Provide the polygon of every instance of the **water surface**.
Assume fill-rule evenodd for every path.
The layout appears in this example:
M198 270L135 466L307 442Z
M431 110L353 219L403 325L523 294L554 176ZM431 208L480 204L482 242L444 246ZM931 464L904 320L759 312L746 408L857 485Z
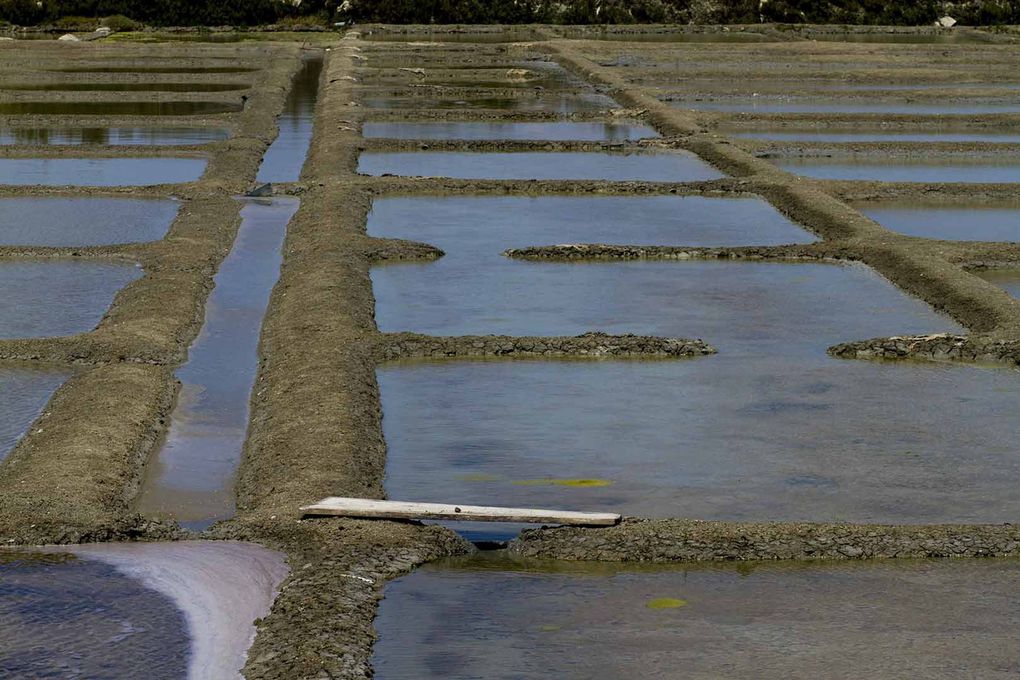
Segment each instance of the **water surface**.
M297 199L247 200L241 212L242 223L233 248L215 275L215 287L207 302L203 329L189 350L187 363L175 372L182 385L165 444L148 470L139 501L139 511L148 514L168 514L190 528L204 529L217 520L229 518L234 510L233 481L247 432L250 395L258 367L257 349L262 321L270 294L278 278L282 245L288 222L298 207Z
M558 113L565 116L572 113L597 111L618 108L618 104L609 96L597 94L559 94L549 92L534 96L504 97L437 97L411 96L366 96L361 99L362 106L378 109L493 109L509 112L545 112Z
M828 346L853 339L909 333L959 332L963 329L861 265L719 261L535 264L501 259L501 248L521 244L513 226L530 223L511 209L467 212L460 230L454 213L435 213L398 203L391 213L372 211L370 233L429 241L447 252L435 263L376 267L372 273L380 328L444 335L472 334L561 335L597 330L702 338L720 349L718 355L690 361L558 361L395 363L380 367L379 376L388 448L387 492L396 499L619 511L626 514L741 519L886 522L1001 522L1020 512L1020 494L1010 480L1020 472L1014 445L1020 430L1010 415L1020 407L1020 386L1014 372L961 366L836 360L825 354ZM506 215L506 225L479 220L485 213ZM587 239L563 238L553 227L545 243ZM644 235L614 234L621 241L641 242ZM604 480L602 485L572 485L569 480Z
M924 103L913 101L869 101L865 99L849 99L843 100L825 99L757 97L728 97L715 99L698 99L668 100L668 105L678 108L711 111L759 113L874 113L920 115L978 115L1020 112L1020 101L990 101L982 103L972 100L956 103L944 102Z
M1014 269L1001 269L976 272L980 277L1002 287L1008 292L1015 297L1020 298L1020 270Z
M229 113L241 111L244 105L240 102L190 101L48 101L43 102L15 101L13 102L0 102L0 115L87 115L110 116L126 115L135 116L172 116Z
M71 372L65 368L60 368L32 365L7 363L0 367L0 462L5 458L39 415L54 393L70 376Z
M146 678L237 679L255 633L254 620L266 616L287 569L283 555L253 544L229 541L182 541L171 543L101 543L82 546L43 548L39 553L0 552L0 667L21 677L102 678L135 678L143 665Z
M317 52L304 58L302 67L294 79L283 110L278 120L279 134L265 154L257 176L258 182L293 182L298 180L307 154L313 131L316 104L323 65L323 53Z
M195 145L224 140L230 136L230 131L226 128L170 127L105 127L71 128L33 127L29 128L7 128L0 131L0 145L81 145L85 144L102 145Z
M568 179L585 180L691 182L718 179L724 176L695 155L685 151L616 153L612 152L422 152L365 152L359 156L358 172L367 175L396 175L442 177L473 179Z
M116 293L127 284L141 277L144 272L134 263L98 260L7 260L0 263L0 288L5 292L0 298L0 338L41 337L68 335L90 331L97 325L111 304Z
M938 131L909 133L873 131L851 132L787 131L782 132L762 131L752 132L726 132L727 136L772 141L827 142L836 143L863 142L881 142L885 143L898 142L950 143L1020 143L1020 135L983 132L942 132Z
M608 680L744 677L786 679L881 677L957 678L961 677L1008 678L1020 673L1020 658L1012 641L1018 625L1016 583L1020 570L1017 561L896 561L831 564L753 564L659 568L547 562L522 564L483 556L427 565L389 584L375 624L380 636L372 662L379 680L508 678L526 680L598 678Z
M59 186L141 186L190 182L198 180L205 170L207 162L204 158L177 158L156 157L148 158L0 158L0 184L27 186L36 185Z
M423 241L440 247L448 254L434 263L376 267L372 272L379 326L384 331L409 330L445 334L481 332L543 333L560 324L565 331L588 328L564 322L561 298L581 294L586 299L610 296L599 304L628 304L625 290L613 291L611 285L624 279L655 286L656 277L672 281L690 272L671 263L629 263L621 269L614 265L550 265L506 258L501 254L505 249L559 243L594 243L707 246L770 245L811 242L816 238L790 221L760 198L719 199L694 196L652 196L644 197L406 197L375 200L368 218L369 235ZM578 309L579 319L592 310Z
M966 207L935 207L902 203L857 206L861 212L890 230L913 236L948 240L999 241L1020 241L1020 205L1010 208Z
M228 73L245 73L257 71L257 68L230 66L145 66L138 65L130 66L111 66L98 64L94 65L55 68L45 69L49 71L80 73L144 73L177 74Z
M154 680L180 680L187 677L189 644L185 617L170 598L121 573L113 565L63 554L0 553L0 667L12 678L134 678L142 667L145 677Z
M465 140L480 140L625 141L660 136L652 127L639 124L584 122L491 123L483 122L417 123L399 122L365 122L362 127L362 135L367 138Z
M0 245L63 246L90 246L159 240L166 234L179 209L179 202L169 199L11 197L0 199Z
M72 91L79 92L102 91L126 92L223 92L249 89L249 85L244 83L190 82L179 83L163 82L96 82L85 81L81 82L55 82L33 83L0 83L0 90L35 91Z
M1017 161L993 159L968 161L931 158L920 160L890 161L833 159L810 157L773 159L774 164L784 170L807 177L835 180L865 180L889 182L964 183L1009 183L1020 182L1020 165Z

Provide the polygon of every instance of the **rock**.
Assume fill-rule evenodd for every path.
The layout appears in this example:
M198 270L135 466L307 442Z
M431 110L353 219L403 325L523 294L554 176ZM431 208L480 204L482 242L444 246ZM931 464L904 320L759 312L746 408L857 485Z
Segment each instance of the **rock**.
M246 194L247 197L271 197L273 194L273 187L271 183L265 183L253 189Z
M947 15L937 20L936 25L943 28L952 28L958 21Z
M57 41L72 42L78 42L81 40L74 35L69 33L70 34L65 34L59 37Z
M94 32L97 36L102 37L106 37L112 34L112 30L108 27L99 27Z

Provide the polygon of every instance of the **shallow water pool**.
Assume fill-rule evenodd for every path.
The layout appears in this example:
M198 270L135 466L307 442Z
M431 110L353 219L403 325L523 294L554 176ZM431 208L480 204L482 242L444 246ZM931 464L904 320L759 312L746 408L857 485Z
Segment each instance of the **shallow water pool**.
M468 179L565 179L588 180L691 182L723 178L720 172L693 154L684 151L615 153L611 152L494 152L486 153L464 152L423 152L365 152L359 156L358 172L367 175L390 175L444 177Z

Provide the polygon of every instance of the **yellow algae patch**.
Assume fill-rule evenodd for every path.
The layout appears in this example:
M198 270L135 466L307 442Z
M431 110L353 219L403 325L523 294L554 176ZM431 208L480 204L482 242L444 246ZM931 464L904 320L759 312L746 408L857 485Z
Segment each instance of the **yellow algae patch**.
M522 480L511 482L515 485L526 486L553 485L578 488L595 487L603 487L611 484L611 480L597 479L536 479L532 480Z
M562 629L562 625L550 624L544 624L539 626L539 631L544 632L553 632L558 631Z
M675 598L657 598L651 600L646 603L646 607L650 609L670 609L683 607L687 605L687 601Z

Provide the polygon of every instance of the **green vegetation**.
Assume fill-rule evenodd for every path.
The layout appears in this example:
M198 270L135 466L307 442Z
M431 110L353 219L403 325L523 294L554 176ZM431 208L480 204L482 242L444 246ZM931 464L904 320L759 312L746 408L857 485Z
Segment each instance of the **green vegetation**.
M47 0L0 0L0 20L19 25L62 25L72 18L91 22L93 27L101 17L115 17L152 26L250 26L295 22L327 24L338 22L505 24L534 23L578 24L649 23L744 24L764 22L795 23L897 25L929 25L946 13L965 25L999 25L1020 23L1020 0L967 0L960 2L937 0L765 0Z

